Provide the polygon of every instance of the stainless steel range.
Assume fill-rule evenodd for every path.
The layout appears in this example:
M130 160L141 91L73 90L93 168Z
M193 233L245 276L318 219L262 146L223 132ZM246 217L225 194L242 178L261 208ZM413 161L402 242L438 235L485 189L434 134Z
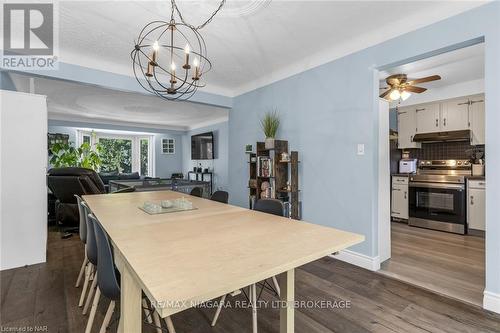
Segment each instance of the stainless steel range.
M409 225L438 230L461 234L467 233L466 210L465 178L472 174L472 168L469 160L421 160L418 164L417 174L409 177Z

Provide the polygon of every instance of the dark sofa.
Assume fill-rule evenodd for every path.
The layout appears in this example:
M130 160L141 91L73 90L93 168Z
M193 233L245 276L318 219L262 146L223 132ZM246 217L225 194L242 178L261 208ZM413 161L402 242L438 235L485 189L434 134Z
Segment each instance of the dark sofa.
M138 172L127 173L109 172L100 172L99 176L104 184L106 189L106 192L109 192L109 182L115 180L125 180L142 179Z

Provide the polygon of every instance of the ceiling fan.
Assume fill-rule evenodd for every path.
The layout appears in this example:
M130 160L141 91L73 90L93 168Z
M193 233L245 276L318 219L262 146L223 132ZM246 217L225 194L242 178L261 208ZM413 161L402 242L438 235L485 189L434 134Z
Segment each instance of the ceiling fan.
M412 95L410 93L422 93L428 89L420 87L414 85L417 84L439 80L442 78L438 75L434 75L408 81L407 74L396 74L388 77L385 80L389 87L381 88L382 89L390 88L383 93L378 97L383 98L390 100L398 100L400 99L405 100Z

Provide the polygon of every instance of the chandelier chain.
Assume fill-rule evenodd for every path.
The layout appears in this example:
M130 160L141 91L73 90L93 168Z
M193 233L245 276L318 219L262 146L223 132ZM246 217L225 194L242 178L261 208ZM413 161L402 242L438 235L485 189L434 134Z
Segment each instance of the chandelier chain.
M191 27L197 30L204 28L205 26L211 22L217 13L221 10L224 5L226 1L227 0L221 0L221 1L218 7L204 23L196 27L193 26L185 21L175 1L176 0L171 0L171 7L172 5L171 13L171 17L173 20L174 16L174 8L182 23Z

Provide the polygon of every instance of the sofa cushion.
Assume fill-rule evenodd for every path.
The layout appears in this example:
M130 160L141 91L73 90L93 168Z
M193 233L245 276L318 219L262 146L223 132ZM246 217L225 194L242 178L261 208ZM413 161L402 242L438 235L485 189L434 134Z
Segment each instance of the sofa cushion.
M131 173L122 173L118 174L119 179L121 180L136 179L140 179L140 176L138 172L133 172Z
M110 180L118 180L119 178L118 173L116 172L100 172L99 175L105 185L108 185Z

